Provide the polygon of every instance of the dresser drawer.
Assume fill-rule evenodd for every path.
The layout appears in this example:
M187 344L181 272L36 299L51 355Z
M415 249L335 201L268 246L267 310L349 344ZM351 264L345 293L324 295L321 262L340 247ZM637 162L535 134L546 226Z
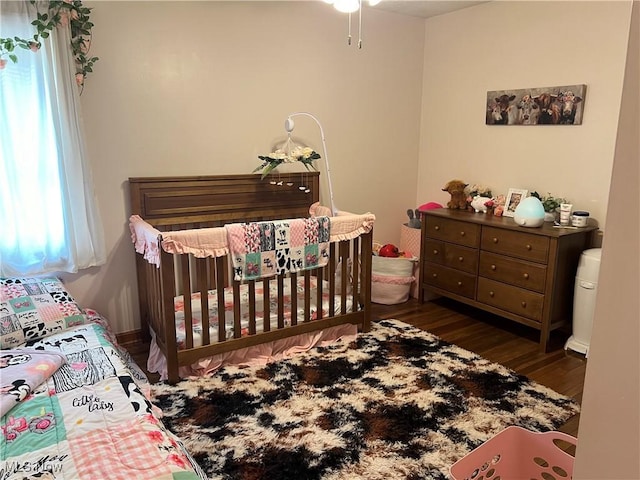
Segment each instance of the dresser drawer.
M477 276L428 262L424 265L425 271L423 282L429 285L440 288L459 295L473 299L475 297L476 283Z
M479 270L479 275L497 281L499 281L542 293L544 293L547 269L544 265L516 259L483 251L480 253Z
M549 241L548 237L509 230L490 227L484 227L482 230L481 249L484 250L546 264L548 260L549 245Z
M430 238L454 243L470 247L478 247L480 238L480 225L472 223L426 215L426 235Z
M478 265L478 250L472 248L444 242L429 239L425 241L425 248L423 252L423 258L424 260L467 272L469 273L476 274Z
M544 296L524 289L480 277L478 280L478 291L477 300L481 302L524 317L540 322L542 319Z

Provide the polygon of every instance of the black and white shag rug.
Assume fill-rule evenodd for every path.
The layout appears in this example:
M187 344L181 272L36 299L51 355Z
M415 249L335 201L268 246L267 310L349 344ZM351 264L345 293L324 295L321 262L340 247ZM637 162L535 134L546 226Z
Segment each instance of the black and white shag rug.
M315 349L291 359L256 367L226 367L211 377L183 381L173 386L158 384L153 386L154 403L164 411L163 423L179 437L210 478L251 480L426 479L448 479L449 466L486 440L512 424L536 431L555 430L580 410L574 401L507 369L407 324L394 320L375 322L371 332L359 335L356 342Z

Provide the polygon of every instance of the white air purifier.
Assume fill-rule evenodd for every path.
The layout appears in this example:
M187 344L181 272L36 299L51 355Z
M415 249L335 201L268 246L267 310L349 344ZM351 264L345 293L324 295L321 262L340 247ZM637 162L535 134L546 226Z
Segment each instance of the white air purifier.
M580 258L576 276L574 291L573 322L573 334L567 341L564 347L565 350L570 349L574 351L588 356L595 306L599 272L601 255L601 248L594 248L583 251Z

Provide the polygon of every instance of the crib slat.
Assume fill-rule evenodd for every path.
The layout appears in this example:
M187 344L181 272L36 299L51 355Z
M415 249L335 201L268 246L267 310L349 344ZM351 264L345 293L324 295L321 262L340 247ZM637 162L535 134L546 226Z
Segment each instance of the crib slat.
M323 279L324 269L317 269L316 272L317 287L316 298L316 302L317 320L324 318L323 311Z
M290 320L292 325L297 325L297 312L298 308L297 287L297 273L291 273L290 278L291 303L291 316Z
M331 243L329 248L330 252L329 269L329 311L328 313L329 317L333 317L335 314L335 303L334 301L335 297L336 275L336 251L335 244Z
M196 268L197 290L200 294L202 336L202 344L206 345L210 344L209 325L209 318L208 287L207 264L207 258L196 258L195 260Z
M234 329L233 334L234 338L241 338L241 310L240 285L240 281L233 281L232 287L233 303L233 319ZM221 315L219 313L219 325L223 323L220 319ZM219 308L218 312L224 311Z
M249 335L256 335L256 314L255 285L255 281L250 281L248 285L248 292L249 300L248 298L249 321Z
M360 273L361 255L360 240L358 236L357 238L353 239L353 257L354 259L352 269L353 273L352 290L352 303L353 305L352 310L355 311L360 310L360 296L359 292L360 282L358 281Z
M180 255L181 276L183 299L183 305L186 339L185 337L186 348L193 348L193 320L191 298L191 286L189 266L189 255Z
M216 285L216 271L217 267L215 266L216 264L214 259L209 259L208 257L207 261L208 269L208 280L207 289L210 290L214 290Z
M361 290L361 300L363 314L362 317L362 330L367 333L371 327L371 297L372 273L373 233L372 231L362 236L362 245L359 259L361 262L361 276L360 280Z
M218 342L224 342L226 339L226 326L225 303L224 295L225 281L225 276L221 273L224 266L224 260L221 256L214 259L216 272L216 284L218 320ZM235 328L235 333L239 333L239 314L237 320L238 324ZM239 303L235 300L239 297L236 297L235 284L234 287L234 304ZM207 329L208 328L208 321L207 324Z
M311 313L310 315L311 307L311 292L310 275L310 271L306 270L304 273L304 322L307 322L311 321Z
M277 275L277 292L278 300L277 323L277 328L280 329L284 328L284 279L282 275Z
M270 331L270 317L271 313L270 306L270 295L269 279L266 277L263 281L263 331L266 332Z
M347 314L346 304L347 296L348 275L348 271L349 249L350 245L348 241L340 241L339 245L341 264L341 281L340 296L341 300L340 311L341 314Z

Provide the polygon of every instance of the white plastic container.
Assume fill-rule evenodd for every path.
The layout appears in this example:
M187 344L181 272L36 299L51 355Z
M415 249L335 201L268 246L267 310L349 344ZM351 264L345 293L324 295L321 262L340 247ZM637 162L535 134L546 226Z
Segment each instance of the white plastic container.
M565 350L570 349L576 352L584 354L588 357L589 348L593 322L601 255L601 248L594 248L583 251L580 258L576 276L574 291L573 322L573 333L564 346Z
M583 211L574 211L571 218L572 226L577 227L586 227L588 224L589 212Z

